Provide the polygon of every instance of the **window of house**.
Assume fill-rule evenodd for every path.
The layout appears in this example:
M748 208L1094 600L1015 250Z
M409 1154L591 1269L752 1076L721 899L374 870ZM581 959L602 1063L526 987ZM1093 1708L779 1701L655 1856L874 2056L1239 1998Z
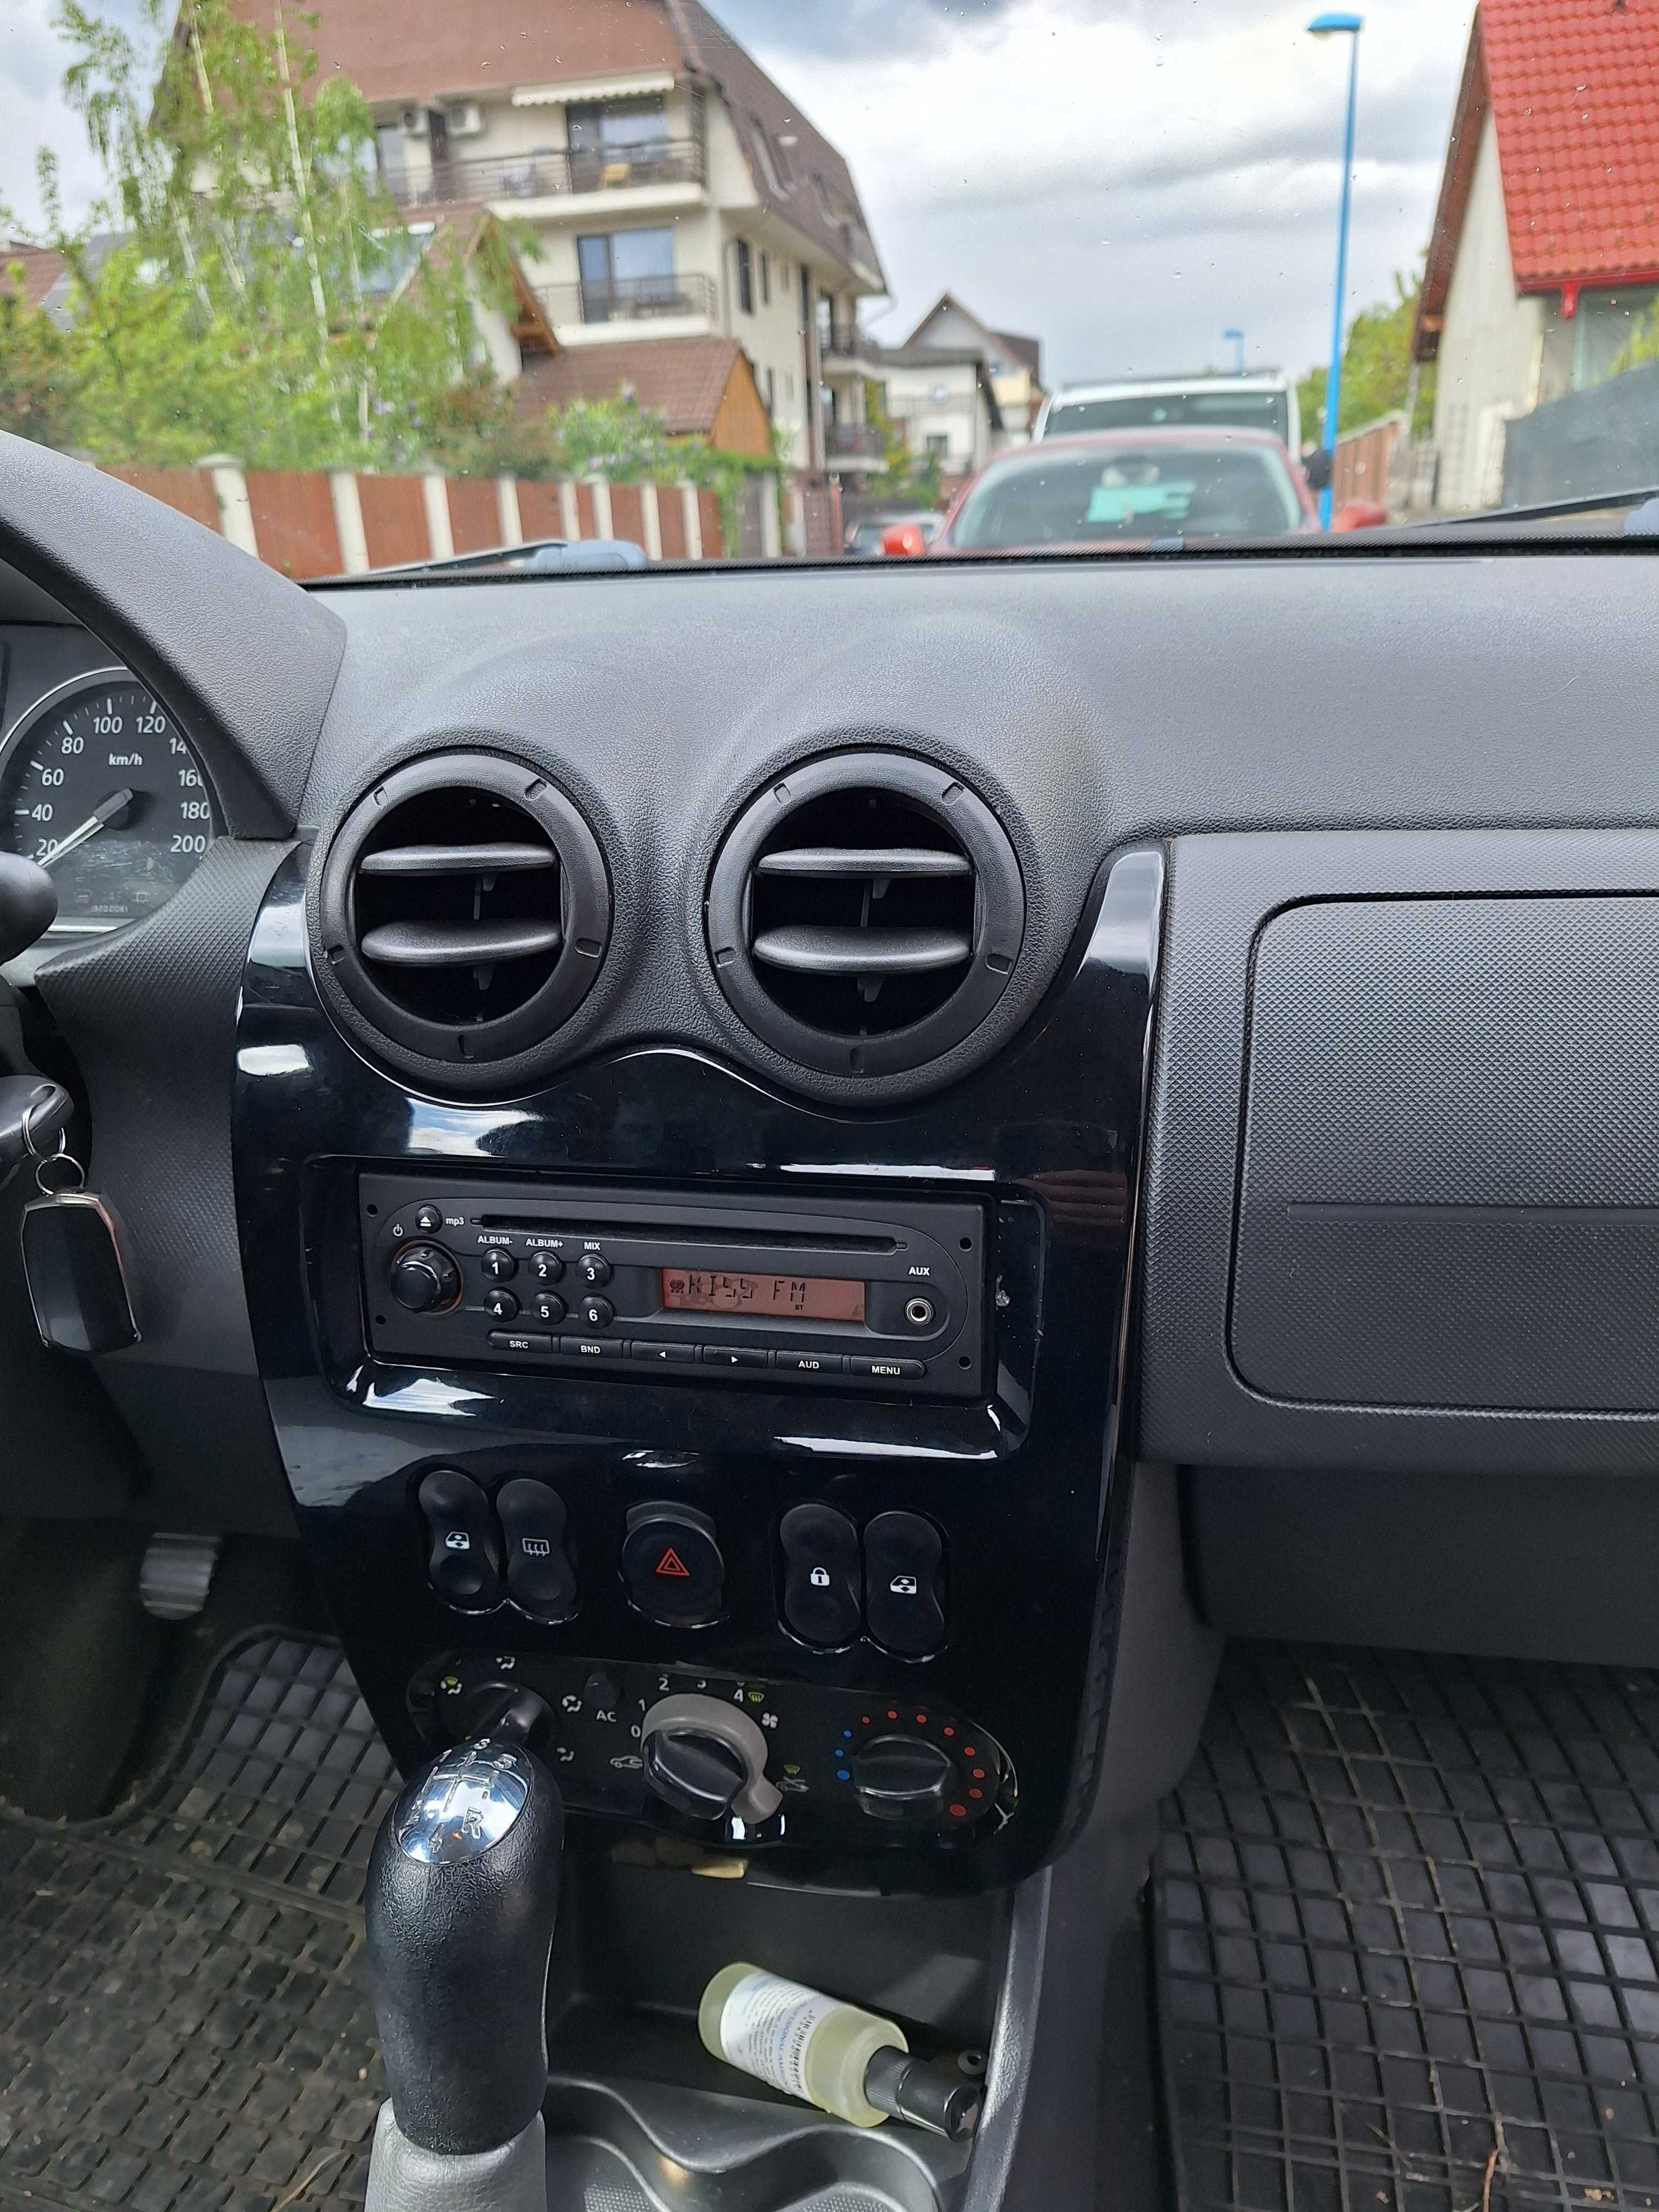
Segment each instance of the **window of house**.
M769 254L763 249L759 256L760 295L763 306L769 306L771 301L771 272Z
M663 100L660 97L635 100L574 104L567 109L568 146L573 155L586 155L626 159L664 143L666 134Z
M1659 286L1647 285L1586 290L1580 294L1573 325L1572 386L1578 390L1602 383L1615 373L1615 366L1633 336L1641 329L1659 299Z
M947 433L929 433L925 436L925 449L928 456L941 459L948 457L950 450L950 440Z
M671 226L581 235L577 240L583 321L596 322L672 309L678 300L674 259L674 234Z
M752 255L749 241L740 239L735 241L736 283L738 306L744 313L753 313L754 307Z
M768 412L776 414L776 380L775 368L769 367L766 372L766 389Z
M375 132L380 173L388 182L394 185L404 178L406 169L406 139L399 122L378 125Z

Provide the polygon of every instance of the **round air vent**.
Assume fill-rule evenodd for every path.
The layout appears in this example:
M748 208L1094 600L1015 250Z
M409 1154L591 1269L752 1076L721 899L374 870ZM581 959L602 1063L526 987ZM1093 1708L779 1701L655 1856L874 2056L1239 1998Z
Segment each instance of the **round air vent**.
M612 908L605 865L593 835L570 800L529 767L490 754L453 754L414 763L386 777L347 815L327 852L318 898L322 949L330 973L374 1037L456 1067L493 1066L533 1050L570 1018L597 978L609 938Z
M705 908L710 953L722 991L747 1028L795 1063L828 1073L878 1076L912 1071L946 1054L981 1024L1008 985L1025 926L1023 882L1011 842L985 803L949 772L902 754L862 752L834 756L801 767L752 801L733 823L714 864Z

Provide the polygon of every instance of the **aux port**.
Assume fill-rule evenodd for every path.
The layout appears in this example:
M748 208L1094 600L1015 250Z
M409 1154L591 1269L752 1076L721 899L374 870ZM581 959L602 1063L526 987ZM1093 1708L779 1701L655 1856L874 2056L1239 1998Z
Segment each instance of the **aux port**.
M935 1310L933 1301L925 1297L918 1295L909 1298L905 1308L905 1318L915 1328L924 1328L930 1324L934 1317Z

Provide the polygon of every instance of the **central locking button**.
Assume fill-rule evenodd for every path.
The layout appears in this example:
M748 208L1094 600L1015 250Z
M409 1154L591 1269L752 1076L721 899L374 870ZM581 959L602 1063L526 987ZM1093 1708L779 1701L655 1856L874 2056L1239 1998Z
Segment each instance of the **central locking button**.
M711 1518L695 1509L672 1501L651 1501L629 1509L620 1567L635 1607L647 1618L667 1626L702 1626L717 1620L722 1605L724 1563Z
M862 1623L862 1576L858 1534L854 1524L836 1509L817 1502L797 1505L783 1516L778 1532L785 1562L781 1607L785 1625L804 1642L825 1649L844 1646L857 1639Z

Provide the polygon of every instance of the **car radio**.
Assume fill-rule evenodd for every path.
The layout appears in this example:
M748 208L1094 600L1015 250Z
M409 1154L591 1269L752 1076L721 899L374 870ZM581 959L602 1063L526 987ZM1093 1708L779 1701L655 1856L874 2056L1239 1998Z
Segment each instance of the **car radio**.
M883 1199L878 1215L862 1201L816 1198L808 1207L763 1192L714 1199L702 1193L363 1172L357 1187L369 1346L379 1357L556 1370L583 1366L605 1376L760 1382L773 1388L830 1385L879 1393L974 1396L981 1393L987 1212L977 1205Z

